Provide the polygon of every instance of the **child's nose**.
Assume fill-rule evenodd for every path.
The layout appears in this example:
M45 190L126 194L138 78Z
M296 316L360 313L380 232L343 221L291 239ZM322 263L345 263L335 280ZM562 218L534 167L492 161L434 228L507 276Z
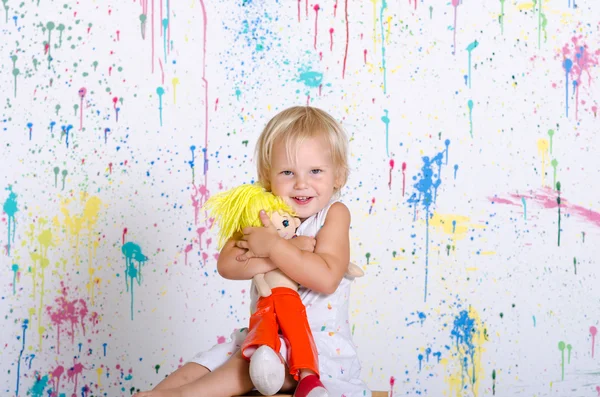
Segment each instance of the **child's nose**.
M298 189L303 189L307 187L306 180L306 178L302 176L297 176L295 180L295 188Z

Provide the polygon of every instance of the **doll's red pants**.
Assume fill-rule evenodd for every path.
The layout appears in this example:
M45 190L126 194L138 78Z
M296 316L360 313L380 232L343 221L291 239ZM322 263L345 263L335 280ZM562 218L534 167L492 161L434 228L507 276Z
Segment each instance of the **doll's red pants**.
M275 352L279 352L281 345L279 334L280 330L288 344L288 358L287 362L290 373L297 381L300 368L311 370L319 375L317 351L306 315L305 308L298 293L292 289L283 287L272 288L272 294L268 297L262 297L258 299L256 312L250 318L249 332L242 346L242 355L246 357L243 353L248 347L258 347L264 345L271 347Z

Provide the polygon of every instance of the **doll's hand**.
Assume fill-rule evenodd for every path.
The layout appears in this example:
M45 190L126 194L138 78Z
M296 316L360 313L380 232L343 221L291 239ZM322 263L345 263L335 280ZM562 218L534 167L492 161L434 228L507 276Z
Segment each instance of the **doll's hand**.
M316 239L312 237L306 236L298 236L289 240L288 241L301 250L310 252L314 252L314 251L316 244Z
M252 250L254 257L269 257L272 249L281 239L277 230L270 220L265 211L261 210L259 214L263 227L247 227L242 230L243 235L241 239L237 241L235 245L240 248L248 250L247 253L239 257L239 260Z

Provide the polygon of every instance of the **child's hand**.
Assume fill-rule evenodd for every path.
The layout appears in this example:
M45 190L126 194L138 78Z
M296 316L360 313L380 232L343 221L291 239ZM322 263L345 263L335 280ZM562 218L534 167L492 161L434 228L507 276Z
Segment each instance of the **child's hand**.
M269 257L272 249L278 241L282 239L279 235L277 230L270 220L267 214L262 209L259 215L264 227L248 227L243 229L243 235L241 239L235 243L237 247L248 250L246 253L238 257L238 260L245 260L248 253L251 252L254 257Z
M312 237L306 236L298 236L289 240L292 244L301 250L310 252L314 252L314 251L316 244L316 239Z

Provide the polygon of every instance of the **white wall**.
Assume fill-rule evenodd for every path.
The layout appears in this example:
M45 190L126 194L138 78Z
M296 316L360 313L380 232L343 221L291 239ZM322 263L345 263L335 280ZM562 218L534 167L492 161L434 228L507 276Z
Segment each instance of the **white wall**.
M600 232L598 140L599 5L581 0L493 1L320 1L317 19L314 2L202 1L4 1L0 10L1 160L2 245L0 354L2 395L46 395L130 395L132 388L146 389L198 352L248 322L248 283L223 280L216 272L214 233L197 231L207 226L203 211L194 210L209 194L254 179L253 146L268 118L287 106L309 103L327 110L342 122L351 137L352 174L343 196L353 215L352 256L367 274L356 282L352 298L354 336L363 364L362 376L372 388L410 395L595 396L600 392L598 340L592 334L600 325L598 251ZM126 286L124 245L129 257L147 256L132 290ZM441 168L434 161L429 187L425 162L441 153ZM139 14L148 13L143 39ZM563 61L568 58L574 63L568 74ZM208 170L204 172L203 149L208 155ZM555 181L560 181L560 209ZM170 19L164 32L161 17ZM68 145L61 126L68 130Z

